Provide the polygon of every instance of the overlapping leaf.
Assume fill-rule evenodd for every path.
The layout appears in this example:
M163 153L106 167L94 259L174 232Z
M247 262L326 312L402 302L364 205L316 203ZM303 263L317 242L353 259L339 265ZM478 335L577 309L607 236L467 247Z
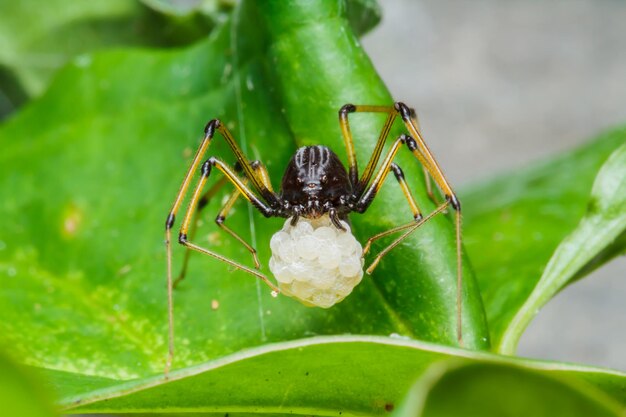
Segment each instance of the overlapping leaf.
M0 402L3 415L26 417L51 417L56 415L52 406L51 397L45 393L39 380L34 377L32 373L15 364L3 354L0 354Z
M594 183L587 212L573 232L562 241L552 257L533 291L512 320L502 338L502 352L513 354L518 341L526 327L539 310L559 291L585 269L598 266L625 249L626 245L623 237L626 233L626 144L614 151L600 170Z
M504 410L519 412L519 406L535 400L537 405L527 404L529 410L545 410L550 408L556 412L602 410L603 414L586 415L618 415L626 403L624 374L594 368L509 358L413 341L388 338L356 336L333 336L286 342L248 350L194 367L175 371L167 381L162 375L129 382L105 381L88 377L76 378L80 383L68 390L61 401L67 411L121 413L149 410L165 413L218 412L282 415L387 415L401 404L405 394L416 378L421 377L431 383L420 386L418 392L433 403L426 408L447 409L450 415L463 415L454 411L485 410L488 416L491 411ZM67 387L68 375L50 372L50 379ZM433 366L448 370L449 374L439 382L440 376L433 378L430 372ZM548 397L541 400L542 393Z
M600 168L612 152L626 141L626 131L622 128L604 134L579 149L555 158L465 189L461 194L466 212L465 244L477 274L487 314L494 349L512 353L521 333L519 328L507 347L502 346L502 337L508 330L515 315L519 313L531 295L550 259L563 239L576 228L591 203L593 207L606 207L605 203L598 205L598 197L604 202L620 197L617 183L624 178L618 166L605 176L609 186L603 188L604 196L591 193L592 185ZM585 248L585 238L568 246L574 251L585 251L594 258L586 272L610 259L626 247L622 239L613 243L614 237L606 236L599 240L593 249ZM609 210L597 210L599 218L623 215L626 205L617 203ZM544 294L544 302L566 283L585 274L582 270L567 275L561 284ZM539 306L526 311L527 318L534 317ZM595 235L597 231L588 229L587 234ZM597 230L598 236L607 230Z
M488 361L470 363L458 360L449 360L436 363L423 373L393 416L400 417L486 416L543 416L550 417L565 416L569 417L606 416L623 416L624 406L611 400L604 392L577 378L570 372L538 372L532 364L521 361Z

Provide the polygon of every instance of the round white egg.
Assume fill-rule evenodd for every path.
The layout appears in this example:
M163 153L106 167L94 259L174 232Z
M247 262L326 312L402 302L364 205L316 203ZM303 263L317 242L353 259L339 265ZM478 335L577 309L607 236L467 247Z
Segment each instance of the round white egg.
M300 218L295 226L291 225L291 218L287 219L282 229L273 235L270 244L272 255L269 266L277 281L282 293L297 299L306 305L328 308L341 301L360 283L363 273L362 247L352 234L349 225L342 221L342 226L347 230L341 230L333 225L328 215L315 219Z

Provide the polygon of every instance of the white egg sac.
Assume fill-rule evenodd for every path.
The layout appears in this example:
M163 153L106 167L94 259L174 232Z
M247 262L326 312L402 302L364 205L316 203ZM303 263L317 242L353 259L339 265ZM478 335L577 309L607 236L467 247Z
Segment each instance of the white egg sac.
M351 233L349 225L345 222L341 222L346 231L340 230L333 225L327 214L317 219L300 218L295 226L291 226L291 218L287 219L282 229L272 236L270 243L272 253L269 266L277 281L282 293L297 299L306 305L328 308L344 299L362 279L363 271L362 247Z

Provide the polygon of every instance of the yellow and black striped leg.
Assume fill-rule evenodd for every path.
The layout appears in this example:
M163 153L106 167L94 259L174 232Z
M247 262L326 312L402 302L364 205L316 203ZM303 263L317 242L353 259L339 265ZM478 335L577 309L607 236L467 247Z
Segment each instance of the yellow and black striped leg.
M437 197L434 193L432 182L432 179L426 166L422 165L425 183L427 194L430 200L438 207L441 203ZM411 122L415 125L417 131L421 133L421 129L418 116L414 108L409 108L409 113Z
M373 242L378 239L403 230L413 226L422 220L422 214L409 188L401 168L396 164L392 162L401 146L403 145L411 146L412 138L402 134L391 146L370 186L363 192L357 204L356 210L360 212L364 212L372 202L383 184L389 172L393 172L405 196L413 214L414 221L404 225L396 227L384 232L372 236L367 242L364 248L364 257L369 251ZM371 272L369 268L367 272Z
M246 242L235 232L224 224L226 217L241 194L237 189L235 189L219 212L215 220L216 224L223 230L232 236L251 252L256 269L260 269L260 263L258 258L256 249ZM228 182L228 177L222 177L219 181L210 188L198 201L197 211L196 215L198 218L202 210L224 184ZM267 171L260 161L254 161L250 163L259 176L264 186L272 192L273 190ZM187 272L190 255L192 250L187 248L180 273L173 284L174 288L185 278ZM188 239L193 242L197 228L200 219L196 219L191 223L188 234ZM241 172L241 167L237 163L235 170ZM242 182L247 185L249 181L247 178L243 178Z
M173 294L172 264L171 241L171 230L175 222L176 216L189 187L192 178L209 146L215 131L215 122L213 120L206 125L204 136L189 167L165 222L166 269L167 281L168 315L168 355L166 360L165 373L167 375L171 367L174 351Z
M349 121L348 117L349 113L356 111L356 106L349 104L345 104L339 111L339 121L348 158L349 172L349 178L352 185L355 186L358 181L358 165L352 135L350 129Z
M242 151L236 143L232 135L224 125L218 122L216 128L222 135L237 158L238 171L241 170L247 179L249 179L253 187L268 204L271 207L276 207L279 203L278 197L272 190L266 168L256 161L251 162L244 156Z
M450 201L451 206L456 209L455 206L458 202L451 188L442 171L422 137L418 127L415 122L416 117L411 115L411 109L403 103L397 102L394 107L402 119L414 142L409 148L414 155L426 169L432 178L445 195L446 199Z
M416 202L409 187L402 170L396 163L391 163L390 168L399 184L403 193L405 196L413 214L414 221L404 225L376 234L368 239L363 249L363 257L366 256L370 249L373 242L381 238L408 228L423 219L423 215Z
M260 263L258 258L256 249L249 244L241 237L235 232L227 226L225 224L225 220L233 206L241 194L238 190L235 190L230 196L222 208L219 212L215 219L216 224L224 231L229 234L242 244L252 255L255 266L255 269L260 269ZM246 186L248 181L245 179L243 181Z
M433 187L433 182L431 177L426 167L422 165L424 175L426 190L428 196L431 201L438 207L441 203L442 204L440 200L436 194L435 195L435 190ZM446 212L448 211L443 211Z
M359 195L365 188L369 182L377 165L381 155L392 125L396 117L397 113L393 107L387 106L380 106L360 105L346 104L340 109L339 114L340 125L348 154L350 182L352 182L355 194ZM386 113L388 114L370 159L363 173L359 179L357 163L352 136L349 126L348 115L355 112L362 113Z
M347 125L347 114L354 112L388 113L388 115L371 157L354 189L355 194L359 199L360 206L356 209L363 212L374 197L384 178L388 174L381 169L387 164L387 170L392 162L386 158L371 185L368 186L379 162L391 128L397 116L401 117L409 133L413 138L408 138L406 143L410 150L422 165L426 173L427 189L435 202L436 200L430 181L431 177L445 196L445 201L432 213L418 222L411 222L382 233L373 237L374 240L396 232L405 231L399 238L377 256L374 262L367 270L371 272L383 256L427 220L451 207L455 210L457 270L457 338L462 345L461 301L462 297L461 233L461 209L459 201L445 178L438 164L430 152L421 135L417 116L414 110L402 103L398 102L391 106L345 105L342 109L345 114L342 130L347 144L352 141L349 129L343 127ZM395 151L399 145L396 140Z
M229 211L238 196L241 194L258 209L265 215L269 216L273 214L273 210L257 197L254 194L247 186L244 181L237 177L234 171L219 159L212 157L202 165L202 175L194 192L181 227L179 235L179 243L189 248L216 258L259 278L264 282L274 291L279 291L265 275L240 263L223 256L212 251L201 247L189 241L188 236L188 231L195 211L204 187L213 167L217 167L236 188L236 193L231 196L218 216ZM240 239L233 231L234 236Z
M407 129L415 140L409 148L417 159L422 163L445 196L447 204L443 203L441 207L449 205L455 212L455 224L457 267L457 337L460 344L462 344L462 272L461 255L462 248L461 223L461 206L459 201L449 184L437 162L433 156L421 135L419 128L416 122L417 118L408 106L402 103L396 102L394 107L402 119Z
M226 217L241 194L238 188L231 195L218 214L215 220L217 225L223 230L229 234L242 244L252 254L256 270L261 268L256 249L249 244L235 232L225 225ZM273 193L274 192L265 166L259 161L253 161L251 164L261 182L266 189ZM242 181L245 187L247 186L248 178L244 178Z
M265 185L269 182L255 176L254 169L237 145L227 128L218 119L213 119L206 126L203 138L189 167L166 219L165 226L165 237L167 272L168 323L168 354L166 362L165 373L167 375L171 366L173 358L174 346L173 293L171 237L171 230L174 225L176 216L189 188L191 180L208 148L216 131L220 133L234 154L245 175L252 183L254 187L268 203L269 207L255 196L247 189L249 194L244 196L266 215L271 215L271 207L278 207L278 198L272 190ZM241 185L241 181L235 176L236 180L226 175L236 186ZM186 245L190 248L195 249L190 245Z
M404 174L398 165L393 163L393 161L399 149L402 145L407 143L411 138L405 135L402 135L395 140L384 159L377 173L372 182L360 195L355 208L357 212L365 212L372 202L380 189L390 171L394 173L408 201L415 218L422 216L404 178Z
M199 199L197 207L196 219L192 223L189 232L189 239L194 241L202 210L206 207L209 202L228 181L226 177L223 177L201 196ZM183 262L178 276L173 283L173 288L176 288L179 283L186 277L190 257L191 253L191 249L187 248L185 251Z
M402 231L407 230L407 231L395 240L384 249L378 253L370 265L366 268L366 273L371 274L379 263L381 259L414 231L433 217L446 209L449 204L450 203L446 201L425 217L416 222L414 221L391 229L373 236L368 240L367 245L371 246L371 242L386 236Z

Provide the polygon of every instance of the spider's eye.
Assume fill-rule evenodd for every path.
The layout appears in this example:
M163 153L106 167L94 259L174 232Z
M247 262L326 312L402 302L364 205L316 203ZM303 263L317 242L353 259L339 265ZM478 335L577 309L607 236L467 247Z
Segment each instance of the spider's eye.
M302 178L298 177L296 180L297 184L301 185L302 183L303 185L304 181Z
M324 174L321 178L321 182L324 183L326 183L328 179L329 178L325 175Z

